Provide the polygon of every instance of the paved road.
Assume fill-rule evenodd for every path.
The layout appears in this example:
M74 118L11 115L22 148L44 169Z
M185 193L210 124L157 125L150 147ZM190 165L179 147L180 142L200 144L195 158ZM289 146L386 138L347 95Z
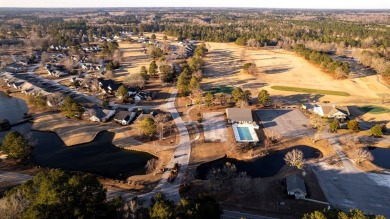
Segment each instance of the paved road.
M338 169L330 166L323 162L316 164L313 168L325 195L327 199L333 206L344 210L348 210L352 208L358 208L369 214L381 214L390 217L390 175L363 172L354 166L353 164L342 151L341 147L337 140L338 135L332 134L324 134L324 137L327 138L334 148L342 161L343 167Z
M239 212L232 211L226 210L225 210L223 212L222 218L225 219L238 219L242 218L249 219L276 219L274 218L265 216L250 214Z

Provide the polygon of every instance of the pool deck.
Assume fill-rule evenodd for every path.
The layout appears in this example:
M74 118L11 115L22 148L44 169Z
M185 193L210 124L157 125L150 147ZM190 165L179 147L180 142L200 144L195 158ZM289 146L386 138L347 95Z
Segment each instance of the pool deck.
M245 124L233 124L232 127L236 141L239 142L259 142L259 139L257 135L255 130L254 129L253 125ZM250 133L252 137L252 140L245 140L241 139L241 138L237 129L237 127L246 127L248 128Z

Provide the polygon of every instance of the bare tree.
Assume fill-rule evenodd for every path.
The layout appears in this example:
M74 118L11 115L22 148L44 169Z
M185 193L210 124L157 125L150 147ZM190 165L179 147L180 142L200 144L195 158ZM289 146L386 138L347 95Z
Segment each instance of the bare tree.
M251 64L247 70L247 73L253 75L255 75L259 72L257 66L253 60L251 63Z
M111 79L115 78L115 75L113 71L110 70L106 71L106 73L104 75L106 78Z
M255 39L252 38L247 41L247 46L253 49L259 47L260 45L260 43Z
M194 100L195 100L195 104L198 105L199 109L201 107L203 95L203 91L202 89L198 87L198 88L192 91L192 95Z
M245 108L249 106L248 102L245 100L238 100L235 105L240 108Z
M160 159L153 158L153 159L148 160L145 166L146 172L148 174L153 173L157 170L160 165Z
M310 115L310 121L314 128L316 128L318 132L322 131L324 129L325 125L325 123L321 116L318 115L314 113Z
M334 76L336 79L342 79L347 78L348 74L340 67L336 68Z
M135 73L131 74L124 79L124 83L129 86L132 87L138 87L142 89L144 88L145 84L146 83L144 78L139 74Z
M358 148L358 149L353 151L352 154L352 158L356 163L360 164L365 161L373 161L374 159L373 155L367 150L362 148Z
M15 193L13 193L8 197L3 197L0 201L0 212L1 218L6 219L17 219L22 218L22 213L30 206L30 202L28 198L26 197L21 189L17 189Z
M73 69L74 65L73 61L69 58L71 57L65 57L65 58L61 60L61 64L65 66L65 68L69 70Z
M100 84L98 78L94 77L93 77L91 81L92 90L99 91L100 89Z
M297 149L293 149L293 150L287 153L284 158L285 162L290 166L294 166L298 168L299 169L301 169L303 165L303 152Z
M192 76L194 76L199 79L203 78L203 74L202 70L198 70L194 72L193 71Z
M119 65L122 61L123 54L122 53L119 49L118 49L114 50L114 51L112 55L112 61L115 62L119 63Z
M50 103L51 107L52 107L57 110L58 110L61 104L61 102L63 99L63 95L59 93L55 93L53 94L48 96L47 99L48 103Z
M159 137L160 141L161 139L162 141L163 137L165 130L165 126L168 119L168 115L166 114L159 114L155 117L155 121L157 125L157 130Z
M359 142L359 141L358 137L356 137L352 135L345 135L347 136L343 136L339 138L340 143L344 146L348 148L355 147L356 147Z
M248 177L246 172L240 172L234 180L235 187L239 189L239 192L243 193L244 192L248 189L250 180L250 178Z

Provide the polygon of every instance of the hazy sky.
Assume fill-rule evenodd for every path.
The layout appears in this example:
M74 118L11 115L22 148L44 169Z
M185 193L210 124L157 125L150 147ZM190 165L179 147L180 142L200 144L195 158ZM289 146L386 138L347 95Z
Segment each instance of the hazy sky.
M246 7L269 8L321 8L332 9L337 8L344 9L348 8L355 9L390 9L390 0L0 0L0 7Z

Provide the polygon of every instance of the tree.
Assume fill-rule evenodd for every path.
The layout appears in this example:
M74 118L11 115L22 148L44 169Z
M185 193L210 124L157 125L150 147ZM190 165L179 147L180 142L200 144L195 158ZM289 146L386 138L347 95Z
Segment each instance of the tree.
M246 73L254 75L259 72L258 71L256 64L253 62L250 63L245 63L242 68L244 73Z
M297 149L293 149L293 150L287 153L284 158L285 162L290 166L294 166L298 168L299 169L301 169L303 165L303 152Z
M317 114L314 113L310 115L310 121L313 126L313 128L316 128L317 130L317 132L321 132L323 129L325 125L323 118Z
M107 70L105 74L104 75L106 78L111 79L115 78L115 75L113 71L111 70Z
M153 33L151 36L152 41L153 40L156 40L156 35Z
M245 192L248 189L249 185L250 179L247 175L246 172L239 172L237 176L234 181L235 187L237 187L241 193Z
M124 82L127 86L132 87L137 87L143 89L144 87L146 82L144 77L140 74L134 73L132 74L131 74L126 77L125 76Z
M149 160L148 160L145 166L146 172L147 174L155 172L160 164L160 160L156 158L154 158Z
M41 95L39 95L35 97L35 105L40 109L45 109L47 104L46 103L46 97Z
M207 179L209 180L209 187L210 191L220 191L227 186L229 186L232 182L236 176L236 170L237 172L235 165L228 162L223 166L222 170L219 168L215 168L211 169L207 175Z
M260 45L259 41L258 41L255 39L252 38L247 41L247 46L253 48L251 49L259 47Z
M150 79L149 78L148 72L145 66L142 66L140 69L140 75L146 80Z
M307 213L305 214L302 219L327 219L327 218L323 213L318 211L313 211L315 212Z
M174 202L170 200L167 199L164 194L160 193L158 193L152 198L151 202L151 206L149 210L149 214L151 219L167 219L174 218Z
M228 99L227 95L223 93L218 93L220 94L216 94L215 96L218 102L220 102L221 107L222 106L226 104L228 100Z
M261 90L258 95L258 99L259 103L263 104L264 106L268 106L270 104L271 100L270 101L270 96L267 90Z
M118 99L123 101L127 99L128 95L128 88L126 86L122 85L118 88L118 89L116 93L116 96Z
M148 117L146 117L139 121L139 127L141 134L146 136L151 137L155 135L156 133L156 125L154 120Z
M370 129L371 135L376 136L376 137L381 136L383 135L382 126L383 125L377 124Z
M14 159L23 160L27 159L30 155L31 153L31 149L29 144L27 140L21 133L13 131L9 131L5 136L0 147L3 152L8 155L9 158Z
M332 121L329 125L330 132L336 133L339 128L339 123L337 119L336 119Z
M149 74L154 76L156 75L158 66L157 66L155 61L154 60L150 63L149 68Z
M347 122L347 127L349 130L356 131L360 130L359 123L357 120L351 120Z
M168 117L167 114L158 114L155 119L156 126L157 124L156 130L159 135L159 139L162 140L164 135L166 122L168 121Z
M361 148L357 148L359 149L354 150L352 154L352 158L356 163L360 164L365 161L373 161L374 159L373 155L368 150Z
M208 91L205 96L205 102L207 107L212 107L214 104L215 97L213 93L209 91Z
M160 68L160 77L161 81L167 83L172 81L174 76L173 73L174 73L173 69L171 65L160 65L159 70Z
M181 95L186 96L187 96L190 90L189 89L189 83L187 71L183 71L178 77L177 86Z
M241 99L239 100L234 104L239 108L247 108L249 105L247 101L243 99Z
M189 82L189 88L191 91L199 87L200 83L199 84L199 80L196 76L192 76Z
M109 203L106 200L106 191L93 174L84 174L66 173L60 170L53 169L53 170L39 172L34 178L15 188L8 192L5 198L9 200L9 198L16 195L23 198L21 200L25 209L20 216L23 218L57 218L59 214L64 218L95 218L104 216L108 216Z
M232 92L231 94L232 96L233 101L236 102L239 100L243 99L244 93L242 89L238 87L235 87Z
M71 97L67 96L64 100L62 107L61 105L61 110L64 114L66 116L73 119L78 118L81 116L84 111L83 107L78 103L75 102Z
M59 93L56 93L49 95L47 98L48 103L50 103L50 107L52 107L56 109L57 111L60 106L61 102L63 99L62 95Z

